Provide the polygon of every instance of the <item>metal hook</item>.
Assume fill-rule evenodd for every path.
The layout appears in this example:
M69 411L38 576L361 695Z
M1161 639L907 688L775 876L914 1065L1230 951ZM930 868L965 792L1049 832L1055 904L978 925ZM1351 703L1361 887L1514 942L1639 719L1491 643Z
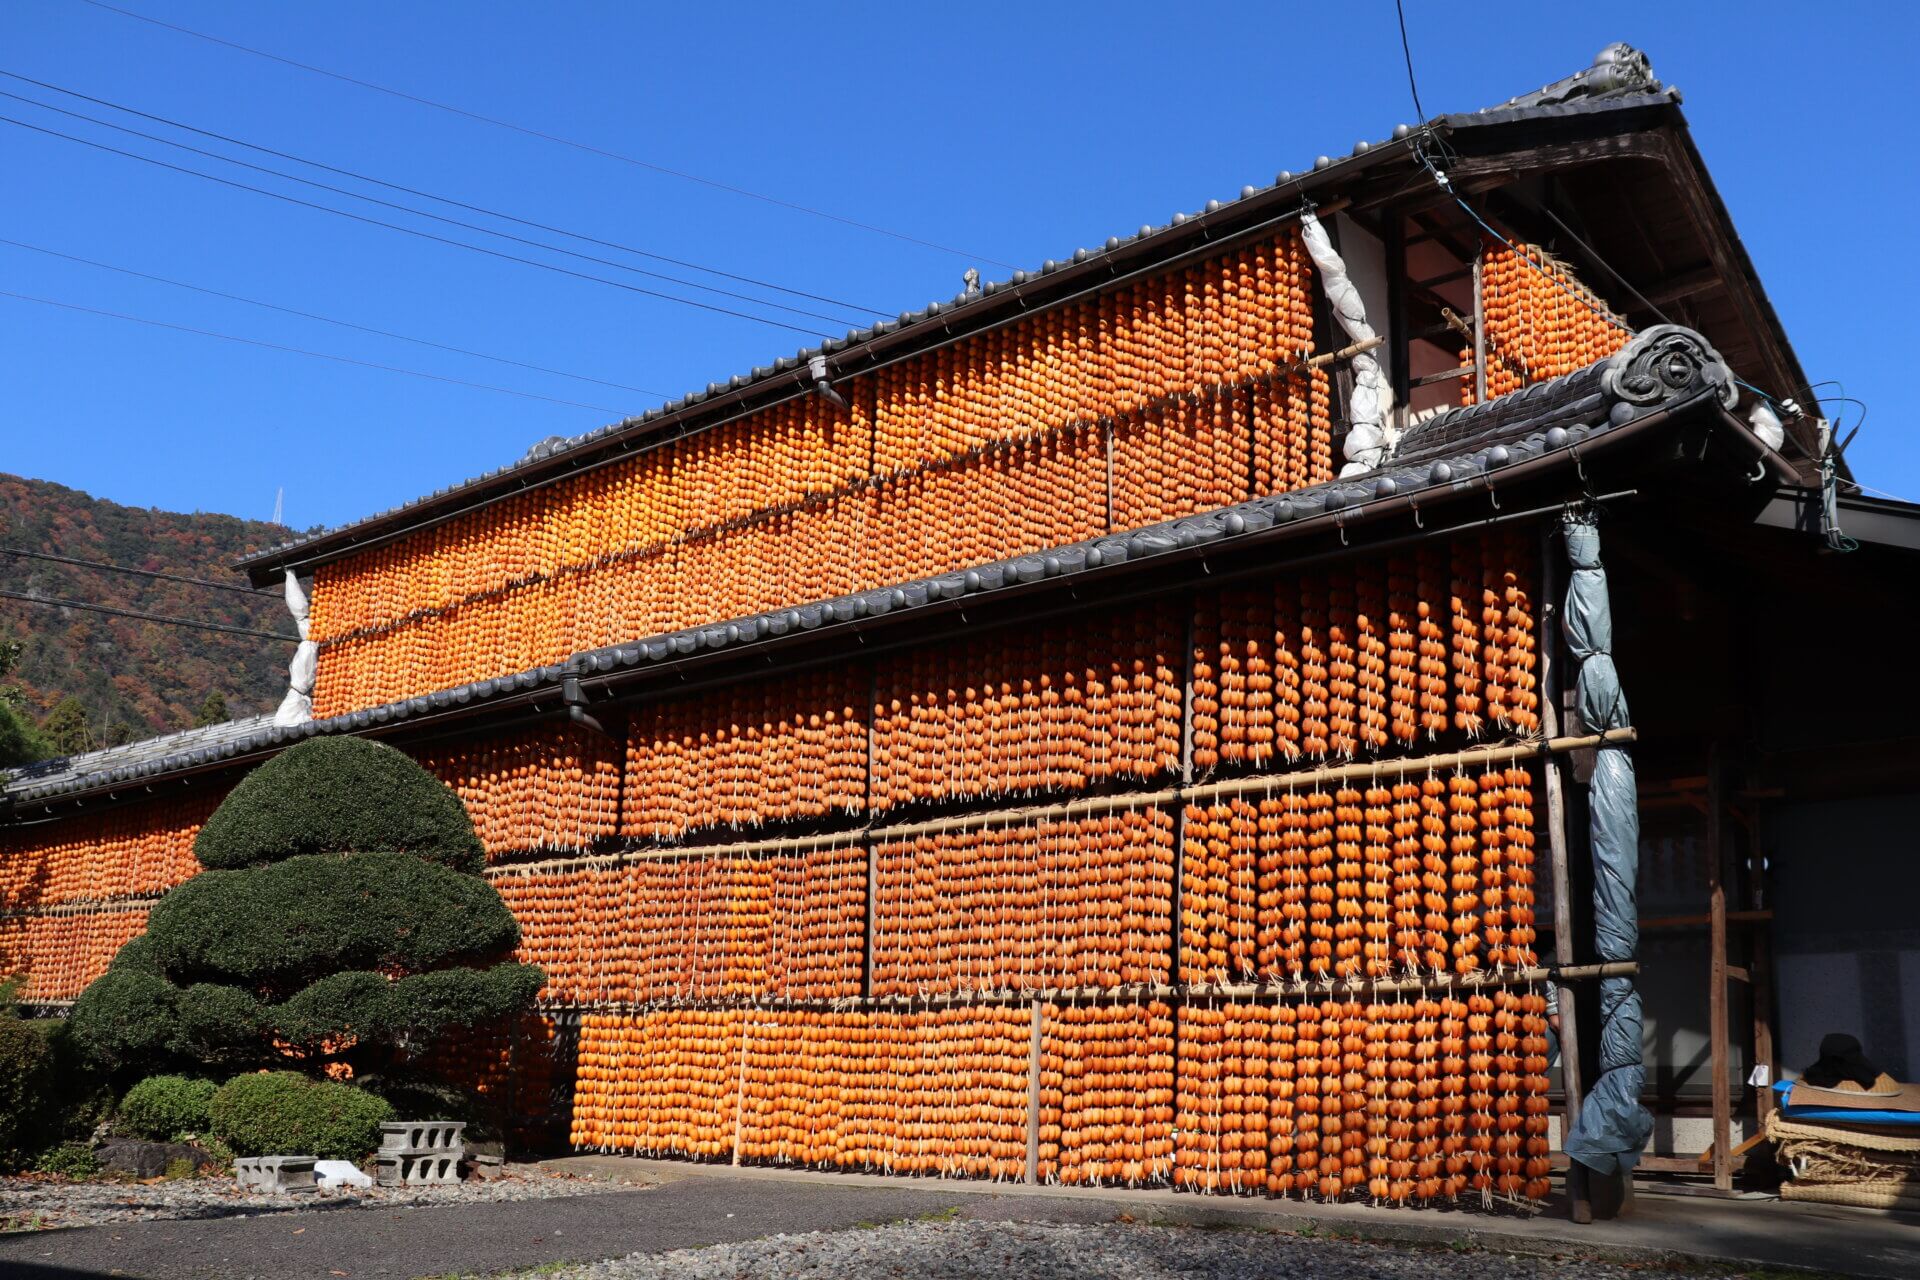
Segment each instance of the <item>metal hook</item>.
M1410 501L1409 506L1414 518L1417 529L1424 530L1426 527L1424 523L1424 516L1417 502Z
M1497 511L1501 509L1501 505L1494 486L1489 475L1487 479L1487 492L1493 509Z
M1340 534L1340 540L1343 547L1350 545L1346 521L1346 509L1343 508L1336 516L1336 525Z

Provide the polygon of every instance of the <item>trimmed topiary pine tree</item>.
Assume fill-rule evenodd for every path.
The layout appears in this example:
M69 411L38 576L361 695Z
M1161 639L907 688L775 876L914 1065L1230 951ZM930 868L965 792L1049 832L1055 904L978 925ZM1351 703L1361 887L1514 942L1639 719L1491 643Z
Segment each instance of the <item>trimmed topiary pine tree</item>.
M308 740L252 771L210 817L194 844L204 870L156 903L145 934L130 941L73 1007L71 1033L81 1050L105 1070L149 1072L168 1060L229 1069L265 1066L380 1076L401 1056L416 1056L450 1032L508 1018L530 1006L544 980L539 968L511 962L519 927L495 890L480 875L483 853L466 811L455 794L400 751L365 740L341 737Z

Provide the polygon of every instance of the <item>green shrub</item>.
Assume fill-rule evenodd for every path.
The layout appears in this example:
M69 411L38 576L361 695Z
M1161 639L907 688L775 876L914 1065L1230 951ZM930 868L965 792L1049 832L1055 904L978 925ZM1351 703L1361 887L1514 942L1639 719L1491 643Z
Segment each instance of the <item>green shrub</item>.
M391 1035L394 1006L394 985L379 973L351 969L316 981L271 1011L277 1036L287 1043L311 1051L326 1042L350 1039L378 1039Z
M498 1021L531 1005L544 983L544 972L536 966L505 962L486 970L460 969L439 970L405 978L394 985L390 1017L396 1029L427 1037L433 1037L451 1029Z
M145 935L124 947L107 973L83 994L74 1012L75 1041L91 1063L117 1078L164 1069L169 1061L231 1069L284 1064L291 1053L313 1071L342 1062L362 1078L424 1048L424 1042L458 1026L498 1019L530 1006L542 982L538 971L507 962L521 934L499 893L480 876L481 849L459 799L427 771L392 748L349 738L305 742L255 770L225 800L202 830L195 849L207 870L173 889L150 912Z
M52 1055L47 1038L39 1028L19 1016L11 1004L11 989L0 993L0 1051L0 1169L12 1169L22 1162L26 1151L38 1144L37 1121L45 1119L53 1086Z
M306 854L400 852L439 862L457 870L478 871L483 864L482 850L466 811L453 792L397 749L357 737L311 738L258 767L242 780L203 827L195 842L195 854L205 867L227 869L256 866Z
M212 1130L239 1155L295 1154L358 1161L378 1144L379 1125L394 1118L390 1105L376 1096L347 1085L310 1079L288 1071L239 1075L215 1092L210 1108Z
M88 1060L112 1072L131 1065L151 1062L165 1054L177 1031L177 990L161 976L135 968L111 968L86 988L76 1002L70 1015L71 1033L78 1048Z
M131 1136L157 1141L175 1140L183 1133L205 1132L209 1122L209 1106L217 1088L211 1081L172 1075L159 1075L146 1078L132 1088L120 1104L117 1126Z
M246 1062L257 1059L270 1023L265 1007L253 996L242 988L208 983L196 983L180 991L177 1000L177 1025L171 1048L184 1059L202 1064Z
M82 1143L66 1142L51 1148L40 1155L33 1166L37 1172L80 1180L97 1176L101 1167L91 1148Z
M145 935L141 934L127 941L116 954L109 965L110 969L161 975L161 969Z
M399 853L364 853L353 856L301 855L256 870L204 872L171 891L150 913L147 934L154 957L174 982L211 981L294 991L314 980L349 968L417 970L478 960L510 951L519 939L519 928L495 889L483 879Z

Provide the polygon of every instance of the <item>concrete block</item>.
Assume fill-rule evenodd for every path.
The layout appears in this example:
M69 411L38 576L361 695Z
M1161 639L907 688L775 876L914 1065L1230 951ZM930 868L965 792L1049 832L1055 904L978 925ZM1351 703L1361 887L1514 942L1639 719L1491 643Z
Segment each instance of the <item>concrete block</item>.
M400 1153L382 1151L377 1154L377 1179L380 1186L387 1187L451 1184L460 1182L460 1156L458 1152Z
M242 1188L283 1192L314 1191L318 1190L315 1173L316 1158L311 1156L264 1156L236 1158L234 1165L236 1180Z
M462 1147L465 1122L430 1121L402 1121L381 1123L381 1149L382 1153L397 1152L446 1151L458 1153Z

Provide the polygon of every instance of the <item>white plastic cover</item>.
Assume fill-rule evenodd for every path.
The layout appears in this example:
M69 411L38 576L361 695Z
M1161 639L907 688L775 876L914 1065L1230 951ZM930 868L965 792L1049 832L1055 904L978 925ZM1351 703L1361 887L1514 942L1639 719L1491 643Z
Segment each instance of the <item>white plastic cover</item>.
M309 626L310 606L308 597L293 572L288 570L285 577L284 594L287 606L296 623L301 641L309 640Z
M1763 399L1755 402L1748 416L1749 423L1756 436L1769 448L1777 452L1782 448L1785 438L1784 426L1769 404Z
M1374 470L1389 458L1397 433L1387 424L1392 401L1390 385L1376 357L1363 351L1352 359L1353 391L1349 405L1351 424L1342 449L1347 462L1339 474L1344 477ZM1319 273L1335 319L1352 342L1370 341L1378 336L1367 321L1364 304L1343 260L1333 247L1323 225L1311 209L1302 214L1303 239Z
M285 576L284 591L286 603L296 623L300 641L289 667L289 689L273 718L274 726L287 727L303 724L313 720L311 695L316 683L318 645L310 639L310 602L295 574L290 569Z

